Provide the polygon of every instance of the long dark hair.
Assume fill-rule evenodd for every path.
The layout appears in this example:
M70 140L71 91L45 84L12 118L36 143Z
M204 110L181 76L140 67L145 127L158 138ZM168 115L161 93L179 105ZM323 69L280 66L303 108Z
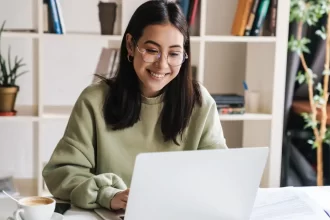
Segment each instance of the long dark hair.
M183 63L177 76L168 84L164 87L164 104L161 115L161 129L165 141L172 140L178 145L177 136L182 135L189 122L194 107L196 103L202 106L202 99L199 84L192 79L190 51L189 32L186 20L179 6L175 2L154 0L146 2L137 8L128 24L122 40L120 51L120 61L118 70L116 76L112 79L107 79L110 89L105 101L104 108L104 117L107 125L110 125L113 130L117 130L127 128L133 126L139 119L141 107L141 95L139 85L139 81L134 69L132 63L127 60L126 37L127 33L131 34L137 42L141 36L145 27L154 24L164 24L169 23L176 27L184 36L184 48L189 58Z

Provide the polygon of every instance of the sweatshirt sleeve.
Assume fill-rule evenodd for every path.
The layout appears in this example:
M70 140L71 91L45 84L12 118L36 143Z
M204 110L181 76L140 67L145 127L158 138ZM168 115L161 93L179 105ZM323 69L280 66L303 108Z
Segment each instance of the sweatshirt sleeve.
M107 173L95 175L96 164L95 157L96 159L95 150L96 146L95 121L94 115L95 107L91 102L92 98L88 93L89 87L82 92L73 109L63 136L57 145L49 161L42 172L47 187L54 197L64 200L68 200L74 205L81 208L92 209L102 207L110 209L110 202L116 193L127 188L122 179L113 173Z
M227 149L226 141L224 137L223 131L220 120L219 115L216 104L214 100L209 98L208 103L207 113L205 118L204 125L198 149L200 150L207 149Z

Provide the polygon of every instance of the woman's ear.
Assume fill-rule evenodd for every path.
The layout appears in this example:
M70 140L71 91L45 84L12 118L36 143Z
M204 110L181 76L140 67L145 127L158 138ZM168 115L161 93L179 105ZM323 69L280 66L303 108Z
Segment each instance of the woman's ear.
M133 47L134 48L133 44L133 40L132 35L128 33L125 37L126 37L126 48L128 52L129 57L130 56L133 56L134 55L134 51Z

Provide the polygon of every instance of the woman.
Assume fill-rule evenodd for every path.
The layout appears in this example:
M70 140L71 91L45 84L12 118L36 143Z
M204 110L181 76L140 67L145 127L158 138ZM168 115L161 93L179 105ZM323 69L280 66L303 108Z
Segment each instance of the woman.
M100 207L116 210L125 208L128 197L129 189L135 158L141 152L194 150L227 148L219 118L215 102L205 88L191 79L191 68L189 35L186 20L178 5L172 2L156 1L150 1L141 5L133 15L125 32L121 46L120 64L118 72L115 78L87 87L81 94L74 107L64 134L55 149L49 162L43 171L43 176L50 191L55 197L65 200L69 200L78 207L89 209Z

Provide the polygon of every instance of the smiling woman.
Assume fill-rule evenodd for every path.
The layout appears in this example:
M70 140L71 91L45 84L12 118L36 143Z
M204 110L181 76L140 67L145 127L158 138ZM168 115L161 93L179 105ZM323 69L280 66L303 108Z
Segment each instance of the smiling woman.
M227 148L219 118L215 101L204 87L192 80L189 35L186 20L179 6L171 1L148 1L137 8L128 25L124 35L120 50L120 65L114 78L104 79L101 83L89 86L81 94L75 104L63 136L59 141L49 162L43 170L43 175L48 188L55 197L64 200L69 200L75 205L82 208L93 209L101 206L113 210L125 208L128 199L131 180L136 156L144 152L215 149Z
M181 65L185 60L184 58L188 58L183 48L184 39L182 34L176 27L171 24L161 24L157 25L150 25L146 27L139 41L133 40L132 35L128 34L126 38L128 52L130 57L135 57L134 61L134 68L141 83L140 86L141 92L144 96L149 97L155 96L171 81L178 75ZM138 46L140 42L141 46Z

